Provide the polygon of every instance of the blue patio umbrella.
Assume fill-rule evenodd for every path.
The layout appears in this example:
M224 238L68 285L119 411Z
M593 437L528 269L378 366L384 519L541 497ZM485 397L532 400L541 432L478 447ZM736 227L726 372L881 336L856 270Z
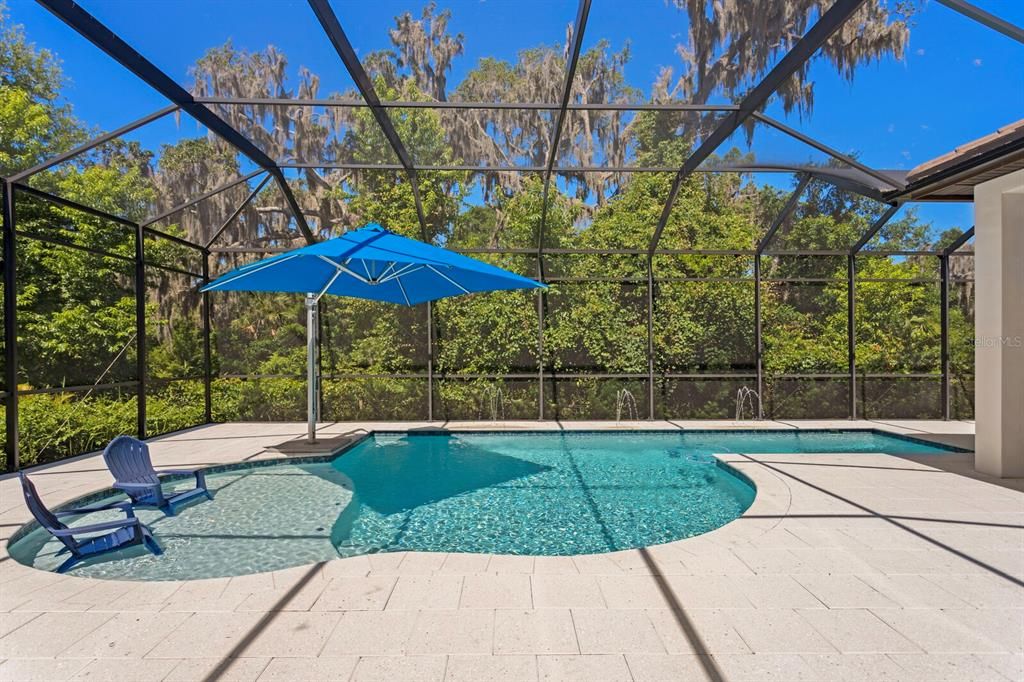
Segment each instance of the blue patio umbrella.
M325 294L389 302L410 306L451 296L489 291L540 288L545 286L533 280L451 251L397 235L376 224L370 224L338 237L248 264L225 274L203 287L202 291L254 291L306 293L307 321L308 439L315 443L316 401L319 380L316 371L317 302Z

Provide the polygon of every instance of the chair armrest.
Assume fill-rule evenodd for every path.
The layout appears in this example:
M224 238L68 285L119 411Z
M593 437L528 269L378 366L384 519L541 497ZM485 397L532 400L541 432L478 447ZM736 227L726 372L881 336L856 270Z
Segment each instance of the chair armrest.
M134 517L134 510L130 502L126 501L120 501L118 502L106 503L56 512L55 516L60 517L74 515L82 515L102 511L117 509L124 511L130 517Z
M156 472L158 477L160 476L173 475L194 475L198 486L205 489L206 485L205 480L205 469L201 468L195 469L175 469L163 470Z
M55 529L51 531L54 536L59 537L65 537L78 535L88 533L110 530L115 530L123 527L140 525L140 520L134 516L130 518L117 520L82 526L78 526L65 529Z

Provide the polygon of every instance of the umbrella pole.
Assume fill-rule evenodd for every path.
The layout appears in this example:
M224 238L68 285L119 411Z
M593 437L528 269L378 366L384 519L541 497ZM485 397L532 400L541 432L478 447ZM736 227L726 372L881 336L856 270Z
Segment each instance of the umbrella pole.
M311 444L316 443L317 399L318 380L316 367L317 335L318 330L317 307L318 296L311 293L306 296L307 320L307 442Z

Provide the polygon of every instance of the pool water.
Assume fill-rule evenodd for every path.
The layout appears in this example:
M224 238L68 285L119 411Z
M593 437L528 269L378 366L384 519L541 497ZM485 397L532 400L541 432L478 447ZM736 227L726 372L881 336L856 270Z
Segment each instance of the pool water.
M937 454L949 450L871 432L760 432L748 432L375 434L330 461L304 464L281 463L212 473L207 477L215 500L197 502L170 518L155 510L137 510L165 551L158 557L137 548L80 563L71 573L88 577L148 580L177 580L242 575L366 553L409 550L544 555L596 553L653 545L705 533L736 519L754 501L754 486L715 460L711 453L886 452L896 454ZM66 558L44 532L37 530L11 544L10 553L17 561L51 571ZM115 512L80 518L82 524L119 517Z
M566 555L610 551L651 545L704 533L737 518L754 500L754 487L721 466L710 454L688 451L678 440L660 436L556 433L543 435L505 434L421 435L388 442L380 436L363 442L334 462L355 484L353 501L340 516L332 538L343 553L394 550L410 550L540 555Z

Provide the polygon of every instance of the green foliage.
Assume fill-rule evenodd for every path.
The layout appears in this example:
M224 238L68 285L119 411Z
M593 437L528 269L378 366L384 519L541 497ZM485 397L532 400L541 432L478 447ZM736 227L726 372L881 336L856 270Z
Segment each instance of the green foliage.
M23 396L19 403L20 444L22 465L27 466L97 449L117 435L136 432L137 403L134 395L102 392L86 397L75 396L70 394L47 394Z
M85 133L71 115L70 107L60 101L60 90L64 82L59 62L49 50L36 50L34 45L27 43L21 26L10 24L6 4L0 1L0 132L0 176L7 176L31 166L46 158L69 148L82 139Z
M312 173L294 186L302 204L342 200L344 212L322 211L321 234L371 220L406 235L454 248L508 248L516 252L479 257L502 267L552 282L546 294L518 291L450 298L432 305L436 417L457 419L532 418L538 414L538 364L554 377L544 381L546 414L566 419L613 418L623 388L637 397L639 417L648 414L648 362L653 359L655 414L665 418L731 417L738 388L753 385L755 369L753 256L708 253L752 250L789 194L733 174L697 174L683 182L667 221L657 257L626 251L646 248L672 186L673 173L639 173L602 184L571 175L545 188L537 175L512 181L465 172L420 172L416 180L427 233L422 235L416 200L407 175L388 170L347 175L317 194ZM119 433L135 433L138 407L134 388L62 393L60 387L137 380L133 229L21 195L19 201L18 307L22 389L48 389L22 397L20 419L24 465L95 449ZM775 417L833 417L846 415L846 379L806 377L847 372L846 257L794 257L767 254L760 264L766 408ZM427 310L347 299L322 302L323 418L338 421L426 418ZM256 293L213 294L212 420L304 420L306 349L305 311L298 296ZM200 302L193 278L156 265L198 272L203 256L168 239L146 238L147 431L153 435L205 422L204 355ZM163 146L158 158L129 143L109 143L84 159L33 178L40 188L137 222L154 211L162 174L184 179L161 199L174 205L201 192L201 181L237 175L241 167L234 151L203 137ZM862 373L935 374L939 369L939 294L935 259L862 256L857 259L857 364ZM0 9L0 175L30 166L73 145L88 134L59 98L63 77L55 57L28 44ZM781 248L845 251L882 210L877 203L814 181L773 244ZM550 47L523 51L516 64L483 58L455 91L465 98L499 101L509 92L545 92L546 83L560 87L564 65ZM691 150L687 128L708 123L683 112L637 113L623 139L642 165L678 166ZM432 109L388 109L399 136L418 165L463 163L452 144L454 122ZM361 107L336 136L316 116L302 123L308 140L325 140L341 158L370 163L397 163L369 108ZM197 81L210 88L211 74L236 71L274 96L283 58L272 49L253 55L228 46L208 53L197 66ZM951 351L959 416L971 416L972 303L966 290L950 309ZM936 400L911 395L919 385L881 383L867 399L876 414L934 417ZM602 102L634 97L621 74L629 48L615 54L603 42L582 55L580 73L608 71ZM378 53L375 86L382 99L421 101L436 96ZM928 226L908 211L879 237L896 250L931 248ZM505 126L514 160L545 164L547 133ZM182 217L162 231L195 239L195 225ZM273 211L274 191L258 196L254 209ZM267 245L288 234L262 225ZM216 273L239 264L226 257L212 264ZM256 115L246 132L267 135ZM109 257L53 243L62 242L108 253ZM653 302L648 302L648 274L655 280ZM647 357L649 322L655 357ZM307 71L301 87L314 87Z

